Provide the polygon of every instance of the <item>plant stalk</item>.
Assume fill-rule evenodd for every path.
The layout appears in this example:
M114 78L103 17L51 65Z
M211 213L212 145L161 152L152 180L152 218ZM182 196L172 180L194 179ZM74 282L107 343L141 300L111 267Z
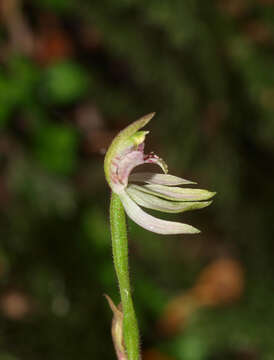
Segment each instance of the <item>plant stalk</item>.
M133 304L130 285L128 259L128 246L126 222L126 218L123 206L118 195L112 192L110 208L110 220L111 228L112 244L114 263L119 285L122 306L123 314L123 336L128 358L128 360L140 360L139 345L139 337L138 326Z

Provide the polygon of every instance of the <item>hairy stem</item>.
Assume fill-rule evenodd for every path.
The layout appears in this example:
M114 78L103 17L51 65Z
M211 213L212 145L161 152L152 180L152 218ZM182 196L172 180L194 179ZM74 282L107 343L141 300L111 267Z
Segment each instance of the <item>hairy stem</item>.
M126 219L123 207L118 195L112 193L110 208L110 218L112 241L114 264L118 280L121 298L123 314L123 335L128 357L128 360L140 360L139 349L139 339L138 326L131 295L128 261L128 245L126 225Z

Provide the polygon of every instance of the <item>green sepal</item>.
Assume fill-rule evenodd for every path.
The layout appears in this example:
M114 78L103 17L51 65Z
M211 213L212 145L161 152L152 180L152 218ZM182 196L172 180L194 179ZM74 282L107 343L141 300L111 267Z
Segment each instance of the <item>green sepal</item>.
M115 157L121 153L128 147L141 144L144 140L145 136L147 132L145 131L137 131L142 128L151 120L155 113L151 113L142 117L134 122L118 133L118 134L113 140L105 156L104 165L104 169L106 178L110 186L111 183L110 180L110 172L111 162Z

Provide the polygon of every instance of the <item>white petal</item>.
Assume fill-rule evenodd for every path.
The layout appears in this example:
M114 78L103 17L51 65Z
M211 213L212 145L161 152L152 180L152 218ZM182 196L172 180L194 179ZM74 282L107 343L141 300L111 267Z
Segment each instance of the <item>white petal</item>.
M179 177L167 174L161 174L149 172L140 172L136 173L130 174L129 181L141 182L145 182L151 184L167 185L171 186L175 186L187 184L196 184L196 183Z
M195 233L199 233L199 230L189 225L181 223L168 221L159 219L152 216L143 211L129 196L126 192L123 192L119 195L124 207L127 214L132 220L142 227L152 232L160 234L168 234Z
M208 200L213 197L217 193L201 189L191 188L169 187L170 186L151 184L145 185L139 186L141 185L130 184L129 187L135 188L141 191L173 201L201 201Z
M178 213L187 211L191 210L200 209L210 205L213 201L203 201L195 202L188 201L184 202L174 201L170 201L144 192L130 186L125 190L133 200L139 205L143 207L163 212L170 213Z

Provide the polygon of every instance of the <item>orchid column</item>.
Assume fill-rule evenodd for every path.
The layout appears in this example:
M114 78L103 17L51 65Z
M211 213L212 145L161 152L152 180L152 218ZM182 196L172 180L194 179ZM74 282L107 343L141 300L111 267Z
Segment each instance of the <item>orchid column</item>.
M130 218L145 229L160 234L200 233L198 229L186 224L158 219L150 215L140 208L143 207L169 213L177 213L195 209L199 209L210 205L211 201L208 201L215 193L200 189L177 187L181 185L194 184L196 183L168 174L167 166L163 160L153 153L146 155L144 151L144 140L149 131L140 131L153 117L155 113L151 113L130 124L115 137L106 153L104 167L106 178L112 190L110 210L110 217L114 263L120 290L122 308L118 310L108 296L109 303L114 313L112 334L118 360L140 360L138 328L131 295L128 265L128 250L125 211ZM147 172L131 173L135 167L144 163L158 164L164 173L159 174Z

